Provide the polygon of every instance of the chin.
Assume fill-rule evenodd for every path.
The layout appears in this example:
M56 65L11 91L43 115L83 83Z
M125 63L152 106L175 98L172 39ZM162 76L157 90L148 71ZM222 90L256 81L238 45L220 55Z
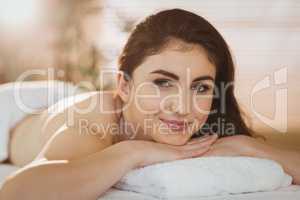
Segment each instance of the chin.
M174 134L170 133L168 134L161 134L157 137L152 139L154 139L157 142L165 144L174 145L178 146L185 145L189 140L191 136L187 135L189 134L184 134L176 133Z

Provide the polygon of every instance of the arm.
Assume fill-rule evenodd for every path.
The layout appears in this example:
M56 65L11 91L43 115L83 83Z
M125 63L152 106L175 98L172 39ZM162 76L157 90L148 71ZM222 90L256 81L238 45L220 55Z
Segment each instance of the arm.
M25 200L46 199L80 199L95 200L123 176L127 172L133 168L135 164L134 158L129 159L126 150L125 152L121 145L115 145L106 149L101 152L95 153L85 158L70 162L61 160L59 161L50 161L42 162L30 165L13 175L2 188L2 198L12 200L21 198Z
M92 148L93 144L83 146L91 148L76 152L76 147L71 151L65 150L74 147L77 140L81 140L82 144L86 144L87 138L77 137L73 135L73 139L68 138L68 131L74 133L69 129L65 129L61 134L55 135L50 144L46 145L46 151L43 152L44 157L23 168L8 178L0 192L0 199L5 199L16 200L21 198L25 200L46 199L44 200L69 199L80 199L95 200L111 187L124 175L133 168L139 167L161 162L200 156L209 149L209 146L215 141L216 137L211 137L195 140L192 144L188 144L183 146L173 146L146 141L124 141L110 146L100 151L87 155L89 152L93 152L97 148ZM66 151L61 154L62 150ZM95 139L91 141L99 141Z
M300 150L280 149L267 144L261 143L256 144L257 148L255 148L254 153L257 157L258 157L270 159L276 161L281 164L285 171L287 173L293 177L293 183L296 184L300 185Z
M21 169L7 179L1 190L1 199L10 199L12 200L21 198L25 200L46 199L86 199L95 200L98 196L102 194L126 173L136 166L137 158L132 150L122 143L118 143L98 152L89 155L83 158L71 160L47 160L46 158L36 161Z
M300 150L296 150L280 149L255 138L241 135L237 135L235 136L226 137L218 139L211 147L210 150L205 153L204 156L246 156L262 158L273 160L279 163L284 168L285 172L293 177L293 184L300 184Z

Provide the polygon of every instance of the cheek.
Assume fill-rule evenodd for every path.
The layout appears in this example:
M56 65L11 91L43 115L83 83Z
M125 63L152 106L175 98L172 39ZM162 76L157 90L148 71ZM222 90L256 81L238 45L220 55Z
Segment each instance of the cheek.
M133 106L138 110L136 111L141 112L145 114L151 114L159 112L159 108L161 99L159 91L154 87L145 84L143 87L139 87L135 94L132 96L134 96L132 100Z
M198 115L205 115L209 114L209 113L211 109L213 98L211 97L207 97L203 98L199 97L200 98L196 98L194 102L193 109L197 114Z
M193 110L194 111L193 114L199 124L201 124L205 123L211 110L212 102L213 98L201 98L203 99L198 99L198 101L195 101L194 107Z

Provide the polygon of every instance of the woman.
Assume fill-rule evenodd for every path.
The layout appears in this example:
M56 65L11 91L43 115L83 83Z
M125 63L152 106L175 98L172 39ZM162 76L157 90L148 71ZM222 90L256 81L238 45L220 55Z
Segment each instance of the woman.
M23 199L96 199L117 182L124 174L135 168L161 162L203 156L253 156L275 160L280 163L289 174L293 176L294 182L300 184L299 152L276 149L254 138L252 133L243 120L233 92L234 68L231 55L227 44L215 28L200 16L180 9L173 9L160 12L151 16L136 26L129 38L119 59L119 66L120 72L117 77L117 87L115 91L99 92L94 92L84 96L75 103L53 114L49 110L39 117L27 128L34 131L37 139L31 141L33 146L32 154L25 160L36 159L23 168L9 177L3 186L1 195L6 199L19 199L21 194ZM22 161L21 150L15 149L12 159L18 164L18 157Z

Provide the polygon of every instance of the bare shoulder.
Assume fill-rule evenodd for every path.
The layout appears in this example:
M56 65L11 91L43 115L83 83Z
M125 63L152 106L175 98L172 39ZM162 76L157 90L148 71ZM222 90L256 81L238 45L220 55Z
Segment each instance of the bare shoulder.
M114 139L114 135L118 133L118 106L117 106L113 91L102 91L83 94L60 102L48 109L42 118L44 122L42 127L41 140L43 147L37 158L38 159L42 157L52 160L53 159L76 159L99 151L113 144Z

